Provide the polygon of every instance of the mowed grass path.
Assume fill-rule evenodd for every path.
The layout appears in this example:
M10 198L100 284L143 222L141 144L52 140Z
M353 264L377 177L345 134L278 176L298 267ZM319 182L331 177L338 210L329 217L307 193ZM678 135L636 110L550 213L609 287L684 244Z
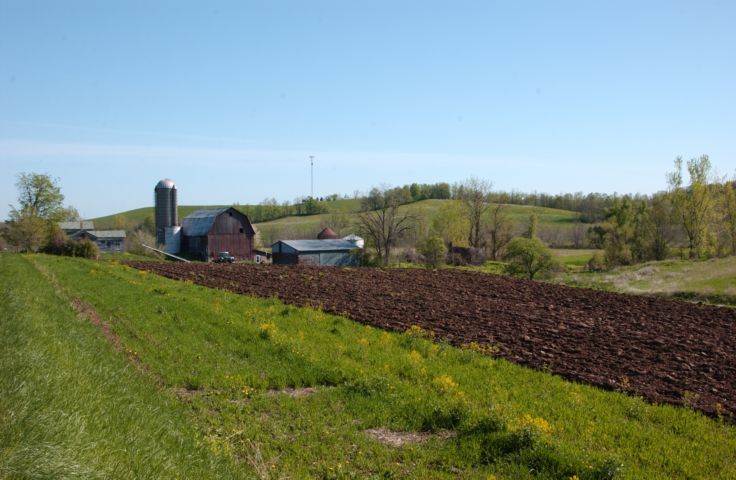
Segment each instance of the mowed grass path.
M99 427L142 398L159 417L141 419L142 436L159 439L144 426L169 425L160 447L170 435L192 448L185 456L195 467L183 477L232 478L232 467L247 477L274 478L498 478L735 478L736 428L685 409L649 405L639 399L567 382L545 373L532 371L469 349L457 349L422 338L428 333L390 334L314 310L292 308L274 300L255 299L161 278L115 264L53 257L1 255L4 291L15 291L16 278L26 278L26 290L13 294L22 297L34 288L47 292L48 304L18 303L16 316L41 326L5 346L39 356L49 347L34 338L50 334L49 344L84 333L85 349L67 352L79 384L97 385L96 365L110 362L128 373L103 375L102 392L81 389L82 403L109 390L134 392L119 403L96 402L92 411L78 407L77 419L94 441L74 441L76 429L66 428L45 443L87 447L85 458L58 457L59 465L78 464L92 471L111 458L96 452L104 442L121 442L132 433ZM51 394L39 397L16 386L17 393L2 401L1 418L14 418L25 403L29 412L44 411L48 420L68 418L69 408L56 406ZM72 297L90 304L120 341L122 351L113 350L100 330L80 319L66 306ZM398 432L429 432L427 443L394 447L374 440L365 431L379 427ZM0 432L12 431L13 449L1 451L0 464L5 466L9 453L35 445L33 425L7 428L3 420ZM37 369L62 384L67 370L44 358ZM283 392L286 387L314 387L312 394L297 398ZM12 365L14 356L1 354L3 383L25 374L6 375L6 364ZM121 472L130 467L123 461L107 477L127 478ZM76 387L61 387L61 398L68 398ZM176 477L142 469L142 476ZM61 297L54 294L50 279L62 287ZM13 329L3 317L3 336ZM67 308L62 316L43 313ZM212 472L202 473L202 465L212 465Z
M153 479L170 478L240 478L242 469L228 460L212 455L187 415L187 409L169 395L165 395L107 342L96 327L76 314L65 297L60 295L44 276L32 266L29 257L0 253L0 479L124 478Z

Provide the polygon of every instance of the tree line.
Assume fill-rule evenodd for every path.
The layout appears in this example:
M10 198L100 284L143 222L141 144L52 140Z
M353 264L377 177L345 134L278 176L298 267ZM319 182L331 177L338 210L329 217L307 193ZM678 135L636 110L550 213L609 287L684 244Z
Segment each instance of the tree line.
M684 162L681 156L674 161L674 170L667 174L668 190L646 197L623 196L614 198L612 205L604 210L604 222L590 230L593 245L604 250L603 256L596 260L608 266L624 265L651 260L662 260L674 254L683 258L702 259L736 254L736 180L716 177L707 154Z
M590 246L603 250L589 263L592 270L653 260L662 260L676 254L682 258L699 259L736 254L736 181L716 177L708 156L704 155L685 162L680 156L675 161L673 171L666 174L668 190L651 195L605 195L601 194L527 195L493 192L490 181L474 178L453 185L443 192L453 201L443 203L429 225L407 209L400 211L399 207L412 201L405 188L374 188L363 200L359 223L360 231L374 248L377 264L388 265L393 248L404 239L411 238L410 246L415 246L427 258L438 259L438 245L443 245L447 261L453 263L477 263L507 259L515 238L539 239L537 218L533 214L528 220L527 230L521 233L508 214L508 204L533 205L571 209L580 213L579 222L598 221L587 227L586 240Z

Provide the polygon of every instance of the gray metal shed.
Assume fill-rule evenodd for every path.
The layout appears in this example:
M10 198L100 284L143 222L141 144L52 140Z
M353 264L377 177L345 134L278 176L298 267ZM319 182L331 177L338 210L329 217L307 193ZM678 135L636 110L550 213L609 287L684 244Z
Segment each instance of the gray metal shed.
M85 230L71 236L70 238L77 239L87 238L96 243L101 252L120 252L124 251L124 243L126 236L126 232L123 230Z
M359 258L351 252L357 249L355 243L345 240L283 240L272 244L273 263L282 265L295 264L302 264L318 266L359 266Z

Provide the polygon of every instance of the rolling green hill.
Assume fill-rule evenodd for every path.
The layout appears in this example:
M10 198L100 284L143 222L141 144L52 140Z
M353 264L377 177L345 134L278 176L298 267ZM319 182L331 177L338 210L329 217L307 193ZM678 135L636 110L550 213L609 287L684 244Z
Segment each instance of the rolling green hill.
M315 238L322 228L329 226L342 236L356 232L360 207L360 199L342 199L329 202L321 202L320 205L327 209L326 213L314 215L290 216L271 221L254 224L260 232L259 240L262 246L269 246L274 242L281 239L294 239ZM505 212L513 223L514 229L517 233L526 228L530 214L537 214L541 237L554 245L568 243L569 232L577 226L578 213L570 211L540 207L517 205L504 205ZM143 222L147 216L153 217L153 207L147 207L93 219L98 229L118 228L131 230ZM453 200L430 199L408 204L399 208L403 212L409 212L418 218L423 229L427 229L443 205ZM197 209L206 208L219 208L223 206L190 206L179 206L179 218L182 219Z
M148 215L153 219L155 209L151 206L136 209L91 219L95 222L96 229L108 229L121 228L125 229L134 228L141 223ZM360 199L340 199L339 200L327 202L321 202L321 205L325 207L329 213L346 213L357 212L360 208ZM179 217L183 218L195 211L199 209L208 208L221 208L231 205L180 205L178 208Z
M355 232L358 222L358 210L344 210L318 215L295 217L288 217L268 222L256 224L261 233L261 241L266 245L283 238L314 238L324 226L330 226L340 235L346 235ZM537 214L540 231L554 229L565 231L575 227L578 216L576 212L532 206L512 205L505 205L505 212L513 223L515 230L519 231L525 229L531 214ZM453 200L444 200L430 199L401 206L400 211L409 212L418 217L424 226L429 226L441 207Z

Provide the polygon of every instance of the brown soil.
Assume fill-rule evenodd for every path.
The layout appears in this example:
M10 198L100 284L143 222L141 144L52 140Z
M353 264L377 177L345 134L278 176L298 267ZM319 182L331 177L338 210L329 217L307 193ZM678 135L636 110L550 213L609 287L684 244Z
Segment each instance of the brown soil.
M710 414L736 415L736 310L657 298L619 294L511 279L507 277L452 270L433 271L406 269L351 269L236 265L188 264L161 262L128 262L131 266L174 278L244 294L265 297L277 296L283 301L292 305L318 307L329 313L342 314L360 322L395 331L404 331L414 324L433 331L440 337L456 345L476 342L497 346L498 355L516 363L550 371L568 379L643 396L650 401L686 405Z
M72 306L79 316L80 315L86 318L97 327L98 327L104 336L111 344L115 350L119 352L123 350L120 339L112 330L111 326L102 320L97 311L91 306L78 298L74 297L71 302Z
M383 444L398 447L407 444L421 444L426 442L433 438L446 439L455 437L456 433L451 431L447 431L435 433L425 432L399 432L381 428L375 428L364 431L367 435Z

